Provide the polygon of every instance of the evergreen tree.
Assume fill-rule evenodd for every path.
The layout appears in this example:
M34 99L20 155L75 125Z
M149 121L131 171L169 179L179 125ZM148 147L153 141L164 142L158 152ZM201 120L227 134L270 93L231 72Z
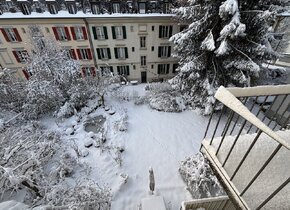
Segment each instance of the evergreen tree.
M252 85L259 76L261 69L261 65L263 61L276 58L278 55L272 48L270 43L274 39L272 26L275 20L275 16L278 12L283 10L288 1L274 0L261 0L257 1L249 0L189 0L184 6L174 10L181 25L188 25L188 28L176 34L170 39L175 45L175 51L173 55L180 59L179 74L170 81L173 86L181 91L188 106L203 108L205 114L209 113L213 110L212 105L215 100L213 96L216 90L220 85L229 86L237 86L242 87Z

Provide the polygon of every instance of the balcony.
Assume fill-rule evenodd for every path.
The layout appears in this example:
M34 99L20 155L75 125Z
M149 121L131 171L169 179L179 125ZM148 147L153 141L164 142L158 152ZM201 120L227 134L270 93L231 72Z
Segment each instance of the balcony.
M213 170L226 190L229 197L235 205L237 209L290 209L289 195L290 195L290 132L289 127L290 105L290 85L282 85L280 86L265 86L250 88L228 88L220 87L215 96L218 101L222 103L223 107L221 111L218 115L212 114L207 127L204 139L202 142L201 151L209 161ZM217 123L212 123L212 118L217 118Z

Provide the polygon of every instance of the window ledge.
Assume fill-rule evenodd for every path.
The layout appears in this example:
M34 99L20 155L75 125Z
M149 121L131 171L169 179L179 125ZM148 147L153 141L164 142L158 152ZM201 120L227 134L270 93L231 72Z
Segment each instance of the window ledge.
M141 50L147 50L147 47L142 47L138 48Z

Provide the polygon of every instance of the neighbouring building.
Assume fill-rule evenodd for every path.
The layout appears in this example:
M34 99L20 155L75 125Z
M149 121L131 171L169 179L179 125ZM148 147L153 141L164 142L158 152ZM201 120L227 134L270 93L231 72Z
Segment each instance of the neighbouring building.
M79 61L82 67L80 71L83 77L96 75L96 69L104 70L105 68L116 74L123 75L129 80L137 80L140 82L148 82L166 79L173 77L179 61L170 56L174 46L169 41L170 36L180 31L180 27L174 19L174 15L170 13L174 3L169 0L151 1L147 0L109 1L85 0L81 1L67 0L46 0L40 1L24 0L16 1L4 1L0 3L0 62L0 68L5 68L10 69L20 77L28 79L30 74L24 69L25 63L24 56L32 54L31 44L31 33L37 36L50 37L58 41L61 46L67 51L68 56Z

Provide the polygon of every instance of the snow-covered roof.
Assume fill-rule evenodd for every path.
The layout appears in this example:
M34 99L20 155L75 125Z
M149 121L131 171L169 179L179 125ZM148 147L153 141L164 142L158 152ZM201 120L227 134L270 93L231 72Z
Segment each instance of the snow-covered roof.
M287 12L284 12L280 14L277 15L279 16L286 17L290 17L290 11L285 11Z
M52 14L48 12L39 13L33 12L29 15L25 15L21 12L11 13L5 13L1 15L0 14L0 19L18 19L43 18L113 18L128 17L132 18L137 17L161 17L159 16L166 17L172 17L176 15L172 14L162 14L158 13L142 14L132 14L128 13L124 14L120 13L108 14L100 14L84 13L81 11L79 11L75 14L69 14L68 11L59 11L58 14Z

